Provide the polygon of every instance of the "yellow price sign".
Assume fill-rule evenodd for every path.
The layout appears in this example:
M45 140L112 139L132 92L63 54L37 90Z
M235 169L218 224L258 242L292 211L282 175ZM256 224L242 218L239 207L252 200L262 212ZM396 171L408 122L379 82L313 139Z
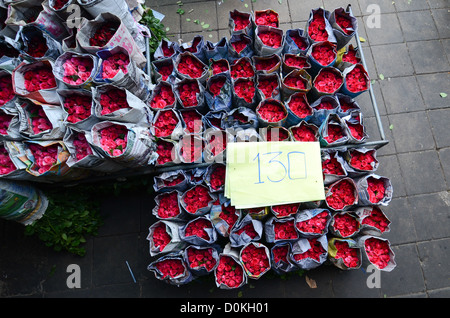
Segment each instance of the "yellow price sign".
M237 208L249 208L321 200L325 199L320 149L320 144L316 142L237 142L227 144L225 196L231 200L231 204Z

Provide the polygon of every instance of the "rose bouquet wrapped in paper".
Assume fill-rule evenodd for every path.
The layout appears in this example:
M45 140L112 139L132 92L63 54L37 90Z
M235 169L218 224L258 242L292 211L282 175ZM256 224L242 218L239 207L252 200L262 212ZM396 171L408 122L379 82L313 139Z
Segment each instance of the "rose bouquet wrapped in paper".
M280 275L294 271L298 270L297 266L293 262L291 258L291 252L292 246L290 242L286 241L287 242L280 242L273 245L270 250L271 258L271 263L272 263L271 267L274 271L276 273Z
M343 73L344 79L344 83L342 87L340 92L349 96L353 98L357 96L366 91L368 91L371 84L369 76L367 72L362 64L353 64L353 65L344 69Z
M304 32L304 30L300 29L288 29L285 34L285 43L283 49L283 54L306 54L310 46L310 43L308 37Z
M184 79L197 80L202 84L206 83L206 78L207 80L209 74L208 71L208 66L204 63L197 57L188 51L178 54L174 62L174 66L177 74L179 78Z
M183 258L182 251L173 252L166 255L162 256L148 265L147 269L155 274L156 278L172 285L180 286L191 282L194 278L192 274L188 269L187 265Z
M339 50L347 45L348 42L350 41L357 31L358 27L358 23L356 18L348 11L341 7L339 7L331 12L329 18L329 22L332 26L334 35L336 39L337 45L337 49Z
M356 208L355 213L361 226L360 230L360 234L369 235L379 236L385 233L390 232L390 227L391 221L387 217L380 207L380 206L375 205Z
M228 41L228 60L231 62L242 57L252 57L254 54L253 45L253 41L251 37L243 33L241 34L236 34L232 35Z
M185 223L180 221L166 220L158 220L149 227L149 232L146 239L149 241L149 250L150 256L154 256L161 253L176 252L181 250L187 245L179 236L179 228Z
M224 73L219 73L208 78L206 83L205 98L206 104L208 105L209 109L213 111L218 110L230 110L232 103L232 81L230 77Z
M205 94L205 89L198 79L190 79L186 78L180 81L179 81L174 84L174 92L179 104L183 108L189 108L202 110L206 107Z
M220 163L225 161L226 149L228 143L233 141L234 136L225 130L209 129L205 134L204 160L209 163L218 162Z
M165 58L163 59L155 60L151 62L152 70L155 80L153 80L157 83L160 81L165 81L173 84L177 78L177 76L174 65L174 60L171 58Z
M379 237L369 235L365 235L358 238L357 243L361 248L366 259L379 270L389 272L393 270L396 266L395 255L391 248L389 240Z
M88 88L92 86L92 82L97 74L98 71L99 61L95 55L71 52L65 52L56 59L53 71L55 77L69 87L74 88Z
M379 163L376 157L376 149L371 149L363 147L349 149L345 152L344 157L346 165L346 170L351 177L355 177L360 176L364 174L370 173L374 173L378 169Z
M326 67L330 67L334 66L337 60L337 54L336 45L328 41L318 42L312 44L309 49L307 53L309 57L311 64L310 72L312 76L316 76L320 69Z
M180 202L181 193L177 190L172 188L172 191L168 186L168 190L165 192L157 194L155 198L155 206L152 210L152 214L157 218L163 220L178 220L182 221L186 217L181 207ZM165 182L168 183L168 181Z
M153 111L157 111L161 109L172 109L176 108L176 98L173 90L173 86L168 82L164 81L160 81L154 88L147 102L147 104Z
M258 97L256 93L256 83L254 79L250 78L238 78L232 82L233 102L234 108L245 107L251 109L255 107L258 101Z
M190 245L184 249L184 253L183 255L186 263L190 271L196 276L201 276L211 274L213 273L219 262L219 254L221 249L218 245L210 246L202 246Z
M301 92L297 92L291 95L290 95L288 99L284 103L288 112L288 116L286 120L286 125L290 127L297 125L302 121L308 121L312 118L313 114L313 109L310 105L306 93Z
M18 108L19 112L20 124L19 130L22 136L28 139L45 140L56 140L60 139L64 136L65 128L63 122L65 114L61 107L56 105L47 105L45 104L39 105L29 101L25 100Z
M19 111L15 108L10 108L4 107L6 108L0 108L0 140L19 140L23 139L20 130L20 115Z
M332 184L325 189L325 202L328 208L339 212L348 210L352 207L358 204L359 200L358 192L354 180L348 177L345 177L337 181Z
M344 238L348 238L356 236L359 232L360 228L360 224L358 218L353 212L349 211L345 211L343 212L337 212L333 214L329 227L331 234L337 237Z
M327 41L334 43L337 41L334 34L333 28L329 20L330 16L330 12L321 8L317 8L311 10L305 29L305 33L306 33L310 42L311 43Z
M339 107L339 103L336 96L328 95L321 96L312 103L311 106L313 110L313 116L310 121L319 126L327 119L329 115L333 114L336 115ZM342 119L339 121L343 122Z
M262 141L268 141L266 142L277 141L289 141L291 140L291 136L289 131L287 128L280 126L266 126L268 127L260 128L260 130L259 130Z
M301 238L296 241L292 243L292 248L291 257L293 261L300 269L309 270L316 268L321 265L327 260L328 250L328 244L327 237L328 236L324 235L316 238Z
M216 286L221 289L233 289L241 287L247 283L247 276L244 269L242 264L239 260L239 255L235 248L231 248L228 244L224 249L222 253L219 254L219 261L217 266L214 271Z
M37 102L47 104L59 105L60 101L56 92L59 84L54 75L52 69L53 71L54 61L46 59L29 63L25 61L19 64L12 72L12 80L14 93Z
M319 128L320 137L320 141L321 145L326 147L331 146L339 146L344 144L348 142L349 138L346 132L345 124L340 117L336 114L331 113L327 115L327 116Z
M291 95L297 92L308 93L312 86L312 82L311 75L304 69L295 69L282 78L282 84L281 82L282 91L282 95L284 100L288 99Z
M292 138L293 141L312 142L318 141L319 139L319 128L315 125L304 120L301 121L301 122L294 126L290 126L289 128Z
M344 117L350 114L351 112L356 111L361 111L361 109L359 105L354 99L347 95L339 93L336 93L335 96L337 99L339 103L339 108L338 106L337 112L340 117Z
M299 238L299 234L296 229L295 222L295 217L291 216L282 218L278 218L274 216L268 218L264 224L264 232L266 241L270 243L276 243L286 241L294 241Z
M220 192L224 190L225 183L226 169L226 165L223 163L214 163L209 166L208 167L204 177L204 180L206 184L209 188L211 192Z
M209 215L203 215L205 216L200 216L186 222L186 224L179 228L180 238L186 242L193 245L200 246L210 245L216 242L217 238L217 233Z
M188 184L187 174L184 169L175 170L164 172L154 177L153 188L157 193L163 193L172 191L177 190L183 192L187 190Z
M269 74L278 73L282 64L282 62L280 56L276 54L271 54L273 55L261 56L256 55L252 56L252 63L255 69L257 75L258 74Z
M221 58L223 59L215 59L217 60L211 59L209 61L209 71L211 75L211 76L221 74L223 73L227 75L230 75L230 65L229 61L225 58Z
M199 60L205 64L208 60L205 54L206 49L205 44L206 44L202 34L198 35L200 34L196 35L195 35L191 41L180 44L178 49L179 49L180 54L187 52L191 53L194 56Z
M256 27L255 33L255 37L254 46L255 54L259 56L266 56L274 54L280 55L283 50L285 41L283 31L281 29L269 26L262 25Z
M62 141L28 141L24 142L25 153L26 157L31 163L27 168L27 172L33 175L33 176L51 180L56 177L60 178L69 172L69 168L66 163L67 160L70 154Z
M216 230L220 235L224 237L228 237L231 231L234 226L238 221L241 215L241 211L230 205L230 200L226 199L222 192L217 194L218 199L216 200L211 208L210 215L211 220Z
M256 109L256 114L259 122L261 126L266 127L270 125L277 126L283 126L287 118L288 114L287 110L285 106L281 101L274 99L265 99L259 103Z
M393 195L393 187L389 178L371 173L360 178L356 180L356 185L358 190L359 198L359 205L380 205L387 206L391 200Z
M265 74L259 73L256 77L256 88L259 95L259 99L262 100L271 98L274 99L281 100L281 91L280 93L281 81L279 76L277 73Z
M188 215L196 217L205 215L205 214L209 213L216 199L215 195L211 193L207 187L201 184L199 184L186 191L181 195L180 200L181 205Z
M254 241L258 241L262 238L263 230L263 223L259 220L253 219L249 214L240 219L233 227L230 232L229 237L230 243L232 247L237 247L242 246L250 242Z
M270 255L270 251L267 246L266 246L261 243L254 242L250 242L244 245L240 251L239 258L248 277L252 279L258 279L260 278L271 269Z
M157 138L156 142L156 147L155 152L157 156L157 159L155 164L156 166L171 165L175 164L179 162L178 156L176 150L177 146L177 142L171 139L161 138Z
M349 143L358 144L363 143L368 137L366 132L366 128L363 121L363 117L362 113L358 110L350 111L350 114L342 118L345 125L347 135L349 139Z
M206 143L203 137L197 134L184 134L180 136L180 139L177 145L177 153L180 160L184 163L200 163L204 161L204 152Z
M21 50L24 58L31 61L49 58L55 60L62 52L62 48L60 42L51 37L50 35L39 28L35 25L28 24L23 27L18 33L23 49Z
M319 97L320 96L329 95L333 95L337 93L341 88L343 84L343 76L341 72L337 68L333 67L326 67L322 68L314 79L312 83L312 87L311 91L312 95Z
M198 110L194 109L183 109L179 111L181 121L184 128L184 133L189 134L200 134L204 132L205 128L204 119L203 121L203 116Z
M229 12L229 28L230 34L231 36L236 35L244 34L249 36L250 37L254 36L253 35L252 15L250 13L242 12L236 9L234 10Z
M348 176L346 168L344 159L338 151L326 149L322 151L321 159L322 157L322 169L324 177L324 184L327 185L333 183L342 178Z
M309 238L322 236L328 234L328 227L330 223L331 219L331 214L329 210L321 208L315 209L308 209L300 211L299 213L295 215L295 226L301 237Z
M166 59L170 58L171 59L175 58L178 53L179 55L179 46L177 42L171 41L167 39L163 38L160 42L157 48L153 54L153 56L155 60Z
M94 101L92 97L92 93L90 90L80 89L58 89L57 93L61 101L61 105L66 114L64 120L64 124L68 127L77 128L83 130L89 131L95 123L96 123L100 120L94 115Z
M348 239L336 238L332 237L328 242L328 258L332 264L339 268L343 270L358 269L361 267L361 249L353 239Z
M297 54L285 53L282 57L282 73L284 76L288 74L294 70L303 69L307 70L311 68L311 64L310 64L308 56L307 56L303 54Z
M210 41L206 41L205 46L205 57L207 61L213 60L226 59L228 54L228 42L226 37L222 37L218 42L214 43Z

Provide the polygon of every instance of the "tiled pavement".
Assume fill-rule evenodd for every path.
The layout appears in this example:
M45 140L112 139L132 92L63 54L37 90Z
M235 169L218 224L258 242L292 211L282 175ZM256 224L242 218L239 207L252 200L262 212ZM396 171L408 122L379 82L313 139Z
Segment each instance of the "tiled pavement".
M265 277L246 286L239 292L216 289L213 280L195 281L179 288L157 281L146 268L150 261L146 238L151 220L152 197L137 193L129 196L104 198L102 210L105 222L98 236L87 242L87 256L82 258L54 252L42 246L41 242L23 236L23 227L16 224L0 222L0 297L218 297L340 297L450 297L450 132L450 97L442 98L440 92L450 93L450 4L448 0L379 0L325 1L319 0L244 0L207 1L183 0L185 14L181 16L176 12L179 7L176 0L146 1L154 9L166 15L163 21L172 39L190 41L195 34L202 34L212 42L228 35L228 13L235 8L242 11L272 8L280 13L283 29L304 27L310 9L322 6L329 10L350 3L359 23L359 34L366 40L362 45L371 77L375 79L374 90L386 136L390 143L378 151L380 162L378 174L388 176L394 185L394 198L384 210L392 222L391 231L384 236L390 240L396 255L397 268L389 273L381 272L381 288L369 289L366 284L367 274L362 270L344 272L330 266L322 266L305 274L316 281L317 288L309 288L304 277L292 277L287 280ZM374 114L367 94L357 98L363 109L371 140L379 140ZM72 290L66 287L67 266L73 263L81 265L81 288ZM368 28L368 5L377 3L381 11L381 28ZM199 25L186 21L187 16L208 23L212 31L205 30ZM133 282L125 261L130 264L137 281ZM382 73L385 80L378 79Z

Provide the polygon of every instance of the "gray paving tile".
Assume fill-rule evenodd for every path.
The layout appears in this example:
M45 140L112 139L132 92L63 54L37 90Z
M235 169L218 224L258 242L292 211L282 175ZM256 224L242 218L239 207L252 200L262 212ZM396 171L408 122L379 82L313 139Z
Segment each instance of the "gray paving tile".
M450 298L450 288L446 288L442 289L432 290L428 291L428 294L430 298Z
M398 12L399 11L407 11L420 10L424 10L429 9L428 3L426 1L408 0L396 0L395 2L395 6Z
M390 232L383 234L383 237L387 238L392 245L396 245L408 243L413 243L417 241L415 224L411 212L411 207L407 197L403 197L399 198L394 197L391 201L388 206L381 208L391 222L390 227ZM396 190L394 187L394 193Z
M404 41L402 30L396 14L393 13L380 14L380 27L370 27L370 24L367 23L367 16L366 19L365 28L367 33L368 39L370 45L375 45L396 43L400 43Z
M449 7L449 5L448 0L428 0L428 5L429 3L430 8L444 8Z
M424 292L425 288L422 272L416 249L415 244L405 244L407 245L395 246L392 247L394 253L397 266L392 272L381 272L381 290L382 294L388 297Z
M447 181L447 188L449 191L450 187L450 148L443 148L445 149L440 149L438 153L443 169L446 181Z
M375 3L371 0L359 0L360 8L361 10L363 15L369 15L373 13L372 9L368 11L370 5L374 5L375 4L379 6L381 14L382 13L388 13L395 12L395 6L392 1L388 0L380 0Z
M436 9L431 11L439 34L441 38L449 38L450 36L450 28L449 24L450 16L448 9Z
M140 226L140 220L141 198L138 196L112 196L102 200L100 214L104 222L103 226L99 227L99 236L104 236L129 233L138 231Z
M442 108L450 106L450 98L442 98L440 94L442 92L447 93L449 92L450 74L446 73L433 73L435 74L418 75L417 80L421 93L427 109Z
M391 123L397 151L401 153L404 152L433 149L435 146L431 128L429 124L426 112L420 111L422 112L417 112L400 114L388 115Z
M446 190L446 186L439 159L435 151L426 151L422 152L400 153L398 156L403 178L405 182L406 191L408 195L437 192ZM431 209L433 205L429 207Z
M450 239L437 240L428 242L422 242L417 244L421 262L424 273L427 288L432 289L443 288L448 287L449 275L448 269L450 264L448 249L450 248Z
M405 196L406 194L403 177L402 177L399 163L396 155L391 155L389 156L378 156L379 163L379 167L376 173L380 175L385 176L390 179L392 185L394 190L393 197Z
M358 290L358 298L370 298L381 297L381 292L379 288L369 288L367 285L367 281L369 278L369 273L365 272L365 268L361 268L356 270L341 271L337 271L333 277L332 284L334 295L333 297L346 298L351 298L355 297L355 291Z
M433 132L437 147L439 148L448 147L450 146L450 136L448 132L448 124L450 121L450 108L445 109L433 110L428 112L428 115Z
M430 13L430 11L412 11L410 12L400 12L397 14L399 19L402 30L406 41L416 41L425 40L438 39L439 37L433 18Z
M217 5L217 14L218 28L221 29L228 29L229 17L229 13L235 9L241 12L251 13L252 9L251 5L247 3L242 2L238 0L231 0L233 1L228 1L218 2ZM249 6L246 9L245 4Z
M432 40L428 41L408 42L408 46L409 52L415 71L417 74L438 72L449 71L450 67L447 57L442 44L439 40Z
M363 113L364 117L370 117L375 116L372 100L369 92L364 92L356 97L355 100L360 107ZM377 80L371 84L377 106L380 115L386 115L386 109L384 103L383 96L381 92L379 80L378 82ZM371 77L376 79L375 75L370 75Z
M178 5L167 5L163 6L160 6L154 9L157 11L165 15L164 19L162 20L162 24L167 28L169 28L168 34L178 34L181 32L180 15L176 13L176 12L179 7Z
M190 3L184 4L182 8L185 12L181 17L181 33L188 33L195 32L200 33L208 29L214 30L218 30L218 24L216 12L216 3L209 1L205 1L201 2ZM209 26L205 30L204 25L209 24ZM195 19L199 21L199 23L194 23ZM187 19L191 19L188 22Z
M388 114L402 113L421 110L425 110L425 106L415 76L409 76L405 77L400 77L390 78L386 80L380 81L381 89L384 100L384 102Z
M323 1L321 0L307 0L303 1L293 0L288 0L290 11L292 22L305 21L307 21L309 17L310 11L319 7L324 6Z
M389 120L387 116L380 116L380 118L383 130L385 136L385 140L389 141L389 143L381 148L377 150L377 154L381 156L382 155L396 154L395 141L392 132L389 128L390 124ZM378 141L382 140L379 130L378 123L377 125L376 117L370 117L364 119L364 124L367 130L367 134L369 135L369 141Z
M408 48L405 43L394 43L396 44L391 44L372 46L372 51L378 73L379 74L383 74L385 78L390 77L401 76L414 75L414 70L409 53Z

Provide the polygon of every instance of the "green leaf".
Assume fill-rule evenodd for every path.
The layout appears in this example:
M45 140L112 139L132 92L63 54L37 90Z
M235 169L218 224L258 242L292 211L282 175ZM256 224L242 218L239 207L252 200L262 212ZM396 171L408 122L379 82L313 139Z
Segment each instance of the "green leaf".
M246 2L244 5L245 8L248 8L248 4Z
M189 22L192 20L190 18L186 18L186 21Z
M69 239L68 238L66 234L67 233L64 233L60 236L65 240Z
M389 127L390 130L393 130L394 127L392 123Z
M208 29L210 25L208 24L203 24L202 27L204 29Z
M185 10L184 10L180 8L179 9L178 8L176 12L181 15L183 15L185 12Z
M197 19L196 18L193 22L197 24L200 24L200 21Z
M282 3L282 0L278 0L278 2L281 6Z
M379 78L382 80L386 79L385 78L383 74L379 74Z
M442 98L446 98L447 96L447 94L443 92L441 92L440 95Z
M359 38L360 42L364 43L365 41L366 43L366 39L360 36Z

